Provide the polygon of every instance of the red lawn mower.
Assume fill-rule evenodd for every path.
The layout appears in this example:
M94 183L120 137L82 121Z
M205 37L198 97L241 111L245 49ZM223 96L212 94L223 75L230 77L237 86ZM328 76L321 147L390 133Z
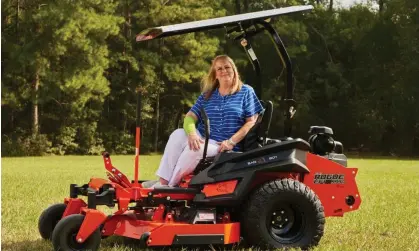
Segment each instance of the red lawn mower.
M297 247L305 249L318 244L324 232L325 217L342 216L347 212L357 210L361 202L355 179L357 168L348 168L342 144L332 138L333 129L322 126L312 126L309 130L310 136L307 141L291 137L291 120L295 112L295 102L293 98L293 82L291 61L282 41L270 22L274 16L311 10L313 6L295 6L147 29L136 36L137 42L211 29L224 28L229 38L241 43L259 77L260 65L250 43L251 38L265 31L269 33L287 72L287 80L283 104L285 119L285 137L277 139L267 138L273 111L273 102L261 100L265 108L255 125L241 143L241 152L223 152L214 157L206 157L210 126L205 110L200 110L206 126L206 138L203 157L193 174L186 176L178 187L150 188L145 180L139 180L140 124L141 96L138 91L135 166L134 180L130 180L114 166L108 153L102 153L108 179L93 178L85 185L70 184L70 196L65 198L63 203L55 204L44 210L39 220L39 230L42 237L51 240L55 250L98 250L102 238L114 235L136 239L145 247L157 247L177 245L223 245L236 244L242 241L248 245L267 249ZM102 205L118 208L112 215L107 215L96 208ZM259 97L261 90L259 85L255 89Z

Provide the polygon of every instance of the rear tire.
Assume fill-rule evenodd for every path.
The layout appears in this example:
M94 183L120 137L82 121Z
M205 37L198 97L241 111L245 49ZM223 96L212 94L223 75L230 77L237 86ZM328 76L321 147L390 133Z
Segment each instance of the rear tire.
M325 221L325 217L323 207L319 199L311 189L298 181L290 179L282 179L273 181L266 183L251 195L244 212L242 222L242 233L246 242L251 245L269 249L282 248L299 248L306 249L317 245L323 235Z
M54 204L45 209L42 213L38 221L38 226L39 232L42 238L46 240L51 240L51 236L54 229L57 224L61 219L64 212L66 208L66 204L60 203L58 204Z
M80 251L84 250L95 251L99 248L101 240L101 234L99 228L94 231L83 243L79 243L76 241L76 237L85 217L84 215L76 214L65 217L61 220L57 225L54 230L52 235L52 239L54 250L67 251Z

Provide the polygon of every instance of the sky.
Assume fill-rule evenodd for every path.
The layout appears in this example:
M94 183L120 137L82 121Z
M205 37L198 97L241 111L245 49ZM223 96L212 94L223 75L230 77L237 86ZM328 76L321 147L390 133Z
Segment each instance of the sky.
M336 0L335 2L339 5L343 6L344 7L348 7L356 3L365 3L368 1L364 0Z

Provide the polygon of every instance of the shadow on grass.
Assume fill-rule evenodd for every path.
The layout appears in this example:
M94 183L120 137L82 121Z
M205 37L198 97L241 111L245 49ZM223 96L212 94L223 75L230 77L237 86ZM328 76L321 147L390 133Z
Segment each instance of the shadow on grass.
M4 251L34 251L32 250L41 251L51 251L53 248L51 242L40 239L36 240L30 240L17 242L3 243L1 245L1 250Z
M224 246L220 245L209 246L211 245L191 246L177 246L162 247L146 248L142 247L140 241L135 239L113 236L108 238L101 241L100 250L110 250L133 251L182 251L225 251L229 250L234 251L262 251L262 249L245 247L244 245L230 245ZM18 242L2 243L1 246L1 250L6 251L50 251L54 249L50 241L48 241L41 239L37 240L31 240ZM291 249L297 251L297 250Z
M106 248L113 249L117 248L126 251L157 251L155 250L164 251L206 251L208 250L213 251L236 250L236 251L241 250L251 250L255 251L257 249L249 249L239 246L235 245L221 246L216 245L212 246L208 245L199 245L193 246L189 245L184 247L180 246L159 247L147 248L142 247L141 242L135 239L113 236L102 241L101 248Z
M209 250L213 251L230 250L245 250L240 248L228 248L205 246L198 246L178 247L167 247L145 248L141 246L139 241L134 239L119 237L114 236L101 241L100 250L108 250L135 251L154 251L158 250L165 251L203 251ZM2 243L1 250L6 251L49 251L53 250L52 242L39 239L40 240L24 241L18 242Z

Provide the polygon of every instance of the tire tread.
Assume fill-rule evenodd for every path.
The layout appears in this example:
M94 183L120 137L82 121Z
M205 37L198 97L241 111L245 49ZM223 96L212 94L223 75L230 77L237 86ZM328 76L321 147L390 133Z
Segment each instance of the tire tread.
M52 233L56 225L63 214L66 208L66 204L62 203L58 203L50 206L43 211L40 216L38 222L38 229L40 234L43 239L47 240L51 240ZM56 221L57 219L58 217L58 221L53 223L50 221Z
M280 244L278 246L274 246L266 239L271 237L264 236L260 230L261 226L261 210L267 205L269 201L283 193L291 193L303 198L311 205L314 212L313 217L315 217L316 226L312 229L314 232L307 243L301 243L303 249L309 248L318 244L323 235L324 230L325 218L323 207L317 195L306 185L296 180L286 178L284 179L271 181L264 184L255 191L250 197L247 203L243 214L242 225L242 233L245 239L245 241L252 245L270 249L280 247L285 247Z

